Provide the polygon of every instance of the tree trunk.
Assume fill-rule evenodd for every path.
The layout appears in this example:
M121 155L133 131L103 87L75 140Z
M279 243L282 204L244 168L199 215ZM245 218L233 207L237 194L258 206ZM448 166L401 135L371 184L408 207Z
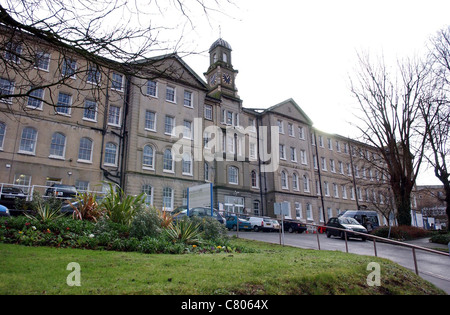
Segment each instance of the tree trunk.
M410 193L411 192L406 189L399 189L399 191L398 192L394 192L394 196L397 210L397 220L399 225L405 225L410 226L411 224L411 206Z

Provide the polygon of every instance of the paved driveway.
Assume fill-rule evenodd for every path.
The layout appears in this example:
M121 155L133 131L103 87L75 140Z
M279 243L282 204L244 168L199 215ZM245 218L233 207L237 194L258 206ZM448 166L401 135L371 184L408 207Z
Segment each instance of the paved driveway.
M442 289L448 294L450 294L450 258L446 256L429 253L424 251L416 250L416 255L419 273L420 276ZM318 249L317 235L318 236L321 250L331 250L346 251L345 241L338 238L332 237L328 239L325 234L295 234L285 233L284 240L284 244L286 245L310 249ZM412 250L406 247L376 242L377 256L389 259L413 271L415 270ZM349 239L348 244L348 249L349 253L374 256L374 245L372 240L362 241L359 239ZM279 233L247 232L240 231L238 236L242 238L280 244L280 238ZM236 235L236 232L230 232L230 235Z

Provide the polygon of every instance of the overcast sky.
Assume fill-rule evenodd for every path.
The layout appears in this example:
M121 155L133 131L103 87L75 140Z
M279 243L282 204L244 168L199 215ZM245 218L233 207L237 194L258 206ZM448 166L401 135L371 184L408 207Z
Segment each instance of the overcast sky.
M383 55L387 63L395 63L398 58L410 57L423 55L429 38L440 29L450 25L450 0L429 0L425 1L409 0L323 0L319 1L279 0L275 1L257 0L233 0L238 8L227 7L228 16L220 15L213 15L208 24L200 24L191 35L197 46L197 50L208 50L209 46L219 37L220 27L222 38L229 42L233 49L232 58L234 68L239 70L236 82L244 107L267 108L292 97L312 120L315 127L327 132L353 137L355 130L349 126L349 122L355 122L354 114L356 105L349 88L349 76L355 72L357 52L367 52L375 57ZM187 56L185 60L202 78L209 65L208 53L197 56ZM432 176L421 176L418 184L439 184L440 182Z

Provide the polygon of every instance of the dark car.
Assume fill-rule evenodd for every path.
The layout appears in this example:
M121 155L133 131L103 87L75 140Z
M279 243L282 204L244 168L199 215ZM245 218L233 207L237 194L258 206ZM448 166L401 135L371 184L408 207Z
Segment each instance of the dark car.
M347 233L347 238L350 237L360 238L364 241L368 238L363 235L352 233L353 231L363 233L367 233L367 229L361 225L358 221L353 218L349 217L333 217L329 219L329 220L326 226L327 227L326 232L328 238L330 238L332 235L341 237L341 239L345 239L345 233ZM341 230L334 229L332 228L337 228L345 230L345 232Z
M302 233L307 229L305 225L297 221L293 220L284 220L283 223L284 227L284 231L289 231L287 232L291 233L295 232Z
M20 199L25 200L27 196L26 195L23 191L23 190L17 187L3 187L1 190L0 200L0 204L7 207L11 209L15 209L16 205L16 199Z
M0 216L8 216L9 218L10 214L9 209L7 207L0 205Z
M211 209L206 207L195 207L197 208L193 208L189 209L189 217L197 216L200 217L211 217ZM187 209L182 211L181 211L177 214L174 215L174 221L177 221L182 219L187 216ZM220 223L225 224L225 220L224 219L217 210L213 210L213 218L217 219Z
M77 193L75 186L58 184L53 184L52 186L47 189L45 195L48 196L54 196L60 198L71 198L76 197Z
M185 210L187 210L187 206L182 206L178 207L172 211L171 210L171 215L174 216L179 213Z

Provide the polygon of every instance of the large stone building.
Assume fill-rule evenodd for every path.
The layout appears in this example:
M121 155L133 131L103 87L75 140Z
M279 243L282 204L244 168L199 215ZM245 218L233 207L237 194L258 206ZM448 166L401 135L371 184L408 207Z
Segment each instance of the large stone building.
M3 186L16 185L28 193L35 190L44 191L45 187L55 183L74 185L80 190L102 191L106 182L118 183L129 194L147 193L147 202L159 208L169 210L186 203L187 188L200 184L213 183L214 207L231 211L274 216L274 202L288 202L290 206L290 218L311 222L320 223L344 210L371 207L372 203L383 203L381 187L384 181L382 167L376 160L376 152L362 143L337 135L327 134L315 129L311 120L295 101L290 99L266 109L243 108L236 86L237 71L233 67L231 46L221 38L210 47L210 64L202 79L178 56L174 54L139 61L132 66L137 68L135 75L121 75L121 67L112 62L100 74L79 56L68 57L36 41L35 55L36 64L26 65L28 58L21 58L20 42L14 41L15 53L13 58L7 49L11 38L1 45L5 61L2 65L0 95L14 94L17 89L30 90L46 81L46 77L65 77L64 84L35 89L29 96L0 99L0 181ZM16 65L22 62L22 71L37 74L34 76L20 76L9 68L10 64ZM29 81L38 74L40 82Z

